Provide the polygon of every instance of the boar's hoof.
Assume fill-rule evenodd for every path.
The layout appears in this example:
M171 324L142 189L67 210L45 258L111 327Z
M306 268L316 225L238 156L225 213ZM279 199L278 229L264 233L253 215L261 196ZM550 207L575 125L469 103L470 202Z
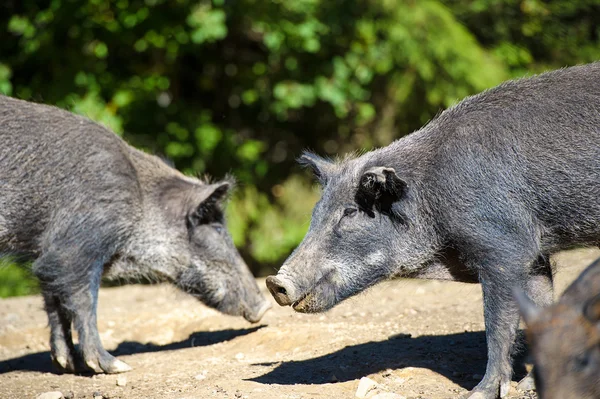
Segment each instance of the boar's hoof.
M474 389L460 397L462 399L492 399L503 398L507 396L510 389L510 379L502 380L499 385L494 384L489 382L485 383L486 381L485 377Z
M85 362L86 366L94 372L97 373L102 373L104 372L100 367L99 363L95 360L86 360Z
M95 373L101 373L114 374L123 373L132 370L132 368L124 362L115 358L111 358L114 359L109 363L105 361L100 362L95 359L89 359L85 361L85 365L91 370Z
M60 355L61 356L52 356L52 359L54 364L60 371L69 373L73 373L77 370L76 369L73 359L70 356L68 357Z
M115 360L105 372L110 374L114 374L127 372L132 370L132 369L129 365L122 361L117 359L115 359Z
M531 373L526 376L518 383L517 388L520 391L530 391L535 390L535 383Z

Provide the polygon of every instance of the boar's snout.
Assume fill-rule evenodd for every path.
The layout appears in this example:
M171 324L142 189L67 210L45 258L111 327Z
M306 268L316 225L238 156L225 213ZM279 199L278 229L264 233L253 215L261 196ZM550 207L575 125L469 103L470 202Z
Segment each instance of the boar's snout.
M287 306L291 305L294 301L294 288L292 284L286 281L275 276L269 276L266 280L267 287L276 301L280 306Z
M257 306L253 309L249 310L243 312L243 316L248 322L255 323L259 322L267 311L272 307L269 301L264 300Z

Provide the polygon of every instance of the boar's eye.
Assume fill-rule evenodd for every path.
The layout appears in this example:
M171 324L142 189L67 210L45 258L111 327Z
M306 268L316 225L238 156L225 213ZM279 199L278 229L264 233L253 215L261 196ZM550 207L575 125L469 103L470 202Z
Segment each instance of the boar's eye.
M587 353L582 353L574 358L573 361L574 368L578 371L582 371L582 370L586 369L590 362L589 354Z
M346 208L344 211L343 215L348 217L352 217L356 215L358 211L356 208Z
M221 234L223 231L223 225L215 223L214 222L211 226L217 233Z

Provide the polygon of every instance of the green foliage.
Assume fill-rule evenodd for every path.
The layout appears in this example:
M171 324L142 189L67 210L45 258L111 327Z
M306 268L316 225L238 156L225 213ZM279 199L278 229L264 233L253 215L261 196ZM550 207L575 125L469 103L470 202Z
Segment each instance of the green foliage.
M520 76L531 71L538 72L551 68L563 67L569 65L591 62L600 59L600 27L597 23L600 19L600 0L554 0L550 1L536 0L476 0L467 2L460 0L446 0L460 21L468 26L482 44L489 48L491 52L507 66L513 76Z
M10 81L10 80L12 73L10 67L4 64L0 63L0 94L9 95L11 94L12 90L12 85Z
M38 292L38 286L36 281L30 273L29 271L22 267L17 266L16 264L5 258L0 258L0 298L32 294Z
M494 85L511 76L600 59L599 36L600 0L423 0L419 1L385 0L24 0L0 3L0 93L58 105L100 121L138 147L169 157L184 173L222 176L230 172L239 180L239 189L231 204L229 222L237 245L257 273L265 273L267 267L277 266L304 235L316 195L305 173L300 175L294 160L306 147L328 155L383 145L422 126L440 111L464 97Z
M319 192L298 175L289 177L283 184L275 184L271 190L274 201L270 200L268 194L259 192L254 186L248 186L240 190L232 200L228 208L228 217L230 229L236 245L241 246L245 244L251 258L260 264L265 265L275 264L290 253L307 232L310 213L318 198Z

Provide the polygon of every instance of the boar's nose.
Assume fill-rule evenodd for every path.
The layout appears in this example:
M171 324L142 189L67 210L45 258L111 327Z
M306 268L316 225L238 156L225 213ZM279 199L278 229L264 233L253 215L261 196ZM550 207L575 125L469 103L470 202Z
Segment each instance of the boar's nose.
M249 312L245 311L244 310L243 316L246 320L252 323L256 323L260 321L265 313L272 307L270 303L269 302L265 300L265 301L261 302L258 307Z
M288 306L292 304L294 300L293 295L294 290L291 284L278 278L275 276L269 276L266 280L267 287L273 296L277 303L281 306Z

